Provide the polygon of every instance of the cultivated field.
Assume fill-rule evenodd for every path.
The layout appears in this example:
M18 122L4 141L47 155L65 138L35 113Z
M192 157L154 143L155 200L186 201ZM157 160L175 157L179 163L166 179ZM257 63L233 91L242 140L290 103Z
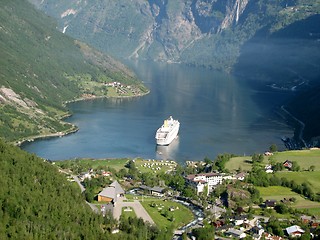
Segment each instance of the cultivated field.
M282 200L287 199L294 198L297 200L293 203L287 203L285 204L290 204L290 206L298 209L306 209L312 213L317 215L320 216L320 203L318 202L311 201L306 199L300 195L294 192L289 188L278 186L273 186L269 187L257 187L258 191L259 190L260 194L264 201L268 199L271 200L277 200L278 203Z

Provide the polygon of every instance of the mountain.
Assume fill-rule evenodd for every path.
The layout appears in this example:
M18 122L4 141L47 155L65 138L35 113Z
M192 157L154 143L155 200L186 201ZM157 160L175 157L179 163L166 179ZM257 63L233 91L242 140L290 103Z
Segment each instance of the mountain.
M61 119L69 114L64 105L64 102L90 96L109 96L112 92L105 84L116 81L124 84L136 86L137 92L142 93L148 92L134 74L121 63L58 31L54 20L35 9L33 5L26 1L5 1L0 2L0 82L0 136L9 141L19 141L28 137L43 136L55 134L61 135L66 132L75 131L76 127L61 121Z
M320 0L186 0L138 0L134 1L124 0L112 1L102 0L59 0L55 1L43 0L28 0L47 14L57 19L59 29L66 34L91 44L101 51L109 53L118 58L132 58L171 62L176 62L230 71L257 82L262 82L267 86L283 91L293 91L297 93L295 99L288 103L288 107L296 117L305 121L307 125L304 137L309 140L314 136L320 136L320 130L315 123L319 117L319 108L317 104L320 100L319 96L315 95L311 103L304 97L313 94L313 89L319 85L320 77L320 27L319 23L320 5ZM290 107L299 102L302 109Z
M245 75L250 71L250 78L254 81L261 81L267 87L271 87L279 91L290 91L295 93L294 98L289 100L286 105L286 109L305 124L303 132L303 139L312 145L319 146L320 141L313 137L320 136L320 125L317 123L320 118L320 97L319 93L320 83L320 15L318 14L296 22L278 31L271 33L266 29L262 29L255 34L241 49L241 53L238 62L235 66L235 72ZM295 121L289 120L298 130L301 126ZM300 131L296 131L296 139Z
M270 1L256 0L178 0L174 1L162 0L142 0L132 1L126 0L110 1L93 0L89 1L69 0L59 0L55 1L43 0L28 0L49 15L57 19L59 23L59 29L67 34L90 44L101 50L119 58L127 58L150 59L158 61L180 62L198 66L205 66L230 71L236 62L240 54L240 47L253 36L258 31L265 27L271 33L282 29L295 22L320 13L320 0L274 0Z

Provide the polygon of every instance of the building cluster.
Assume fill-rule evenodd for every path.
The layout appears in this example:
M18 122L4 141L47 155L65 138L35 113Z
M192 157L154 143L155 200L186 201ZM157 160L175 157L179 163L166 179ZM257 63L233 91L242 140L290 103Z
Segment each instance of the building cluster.
M129 90L130 92L131 90L132 94L137 95L141 93L139 92L138 88L133 87L129 85L125 85L119 82L110 82L112 83L108 83L104 84L108 87L110 87L115 88L117 93L121 95L129 94L128 93Z
M187 175L185 178L186 179L186 183L195 189L197 194L201 193L203 192L207 194L207 195L212 192L217 185L222 184L223 181L228 180L244 180L245 174L246 173L241 173L233 175L224 174L220 173L211 172L209 173L203 173Z
M301 235L306 232L298 225L291 225L284 229L283 228L285 237L273 235L267 232L261 225L260 219L255 218L251 220L247 219L247 216L243 215L238 216L234 216L229 218L228 220L224 219L220 219L213 222L214 228L215 226L216 233L220 233L227 237L232 238L241 239L246 238L249 236L255 240L265 239L270 240L278 240L290 238L296 238L301 237ZM320 224L311 217L307 216L301 216L302 222L309 224L310 228L315 230Z
M78 175L80 181L82 182L86 179L89 179L102 176L107 177L111 176L113 174L109 171L102 170L98 171L94 171L93 169L89 169L89 171L85 172L82 173Z

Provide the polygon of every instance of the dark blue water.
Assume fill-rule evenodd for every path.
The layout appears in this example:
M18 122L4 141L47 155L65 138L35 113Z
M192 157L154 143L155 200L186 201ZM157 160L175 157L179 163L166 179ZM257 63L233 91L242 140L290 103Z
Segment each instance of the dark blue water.
M137 74L151 90L150 94L139 98L123 99L102 99L78 102L67 105L74 115L66 120L76 125L81 129L76 133L60 138L40 140L23 146L24 149L45 158L53 160L68 159L80 157L102 158L137 157L156 159L171 159L182 163L188 160L202 160L206 157L213 159L220 153L232 153L244 155L266 151L272 143L276 144L280 149L284 147L281 141L281 136L293 136L293 131L275 113L275 107L285 101L291 93L273 90L258 82L252 83L243 78L239 78L211 70L175 65L144 63L139 62L132 65ZM181 124L179 137L168 147L157 148L154 137L156 129L161 125L164 119L171 115L179 120Z

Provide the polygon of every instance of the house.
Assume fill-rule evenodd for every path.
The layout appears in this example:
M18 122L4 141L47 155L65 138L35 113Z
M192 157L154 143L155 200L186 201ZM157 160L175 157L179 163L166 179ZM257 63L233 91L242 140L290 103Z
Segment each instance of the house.
M294 226L288 227L287 226L286 231L289 236L294 237L299 237L305 232L301 227L297 225L292 225Z
M151 187L144 185L140 185L139 189L141 193L151 195L160 197L164 196L165 188L159 187L160 186Z
M238 216L240 215L234 217L234 222L235 226L239 226L246 222L247 220L247 216L242 215Z
M215 220L217 221L213 222L213 225L216 227L214 228L219 228L223 226L224 224L225 226L225 220Z
M226 233L226 235L233 238L237 238L241 239L246 237L246 233L243 232L243 231L232 228L230 228Z
M102 176L107 177L112 175L112 173L108 171L102 171L101 175L102 173Z
M165 189L161 187L157 186L154 187L150 189L151 193L151 195L160 197L164 196Z
M265 232L263 233L264 239L269 240L282 240L283 238L279 236L275 236L270 234L270 233Z
M290 170L291 169L293 164L292 161L286 160L283 164L284 167Z
M266 156L272 156L274 154L272 152L268 151L267 151L263 154Z
M312 222L313 218L310 216L304 215L303 214L300 218L302 222L307 224L311 222Z
M266 173L273 173L272 166L273 165L266 165L265 168Z
M199 174L196 174L188 175L185 177L187 184L196 189L197 194L198 194L205 191L205 187L207 187L207 194L213 190L213 187L217 185L222 183L223 179L223 177L221 174L217 173L203 173Z
M250 231L253 235L254 240L255 239L258 239L259 240L262 236L264 232L264 229L256 226L255 226L251 228Z
M118 200L118 198L124 196L124 191L120 185L117 181L114 181L111 185L103 189L98 195L98 202L103 202L112 203L115 205Z
M276 205L276 200L272 200L268 199L265 201L265 207L268 208L274 208Z
M235 175L235 179L242 181L245 179L246 173L245 172L241 172Z

